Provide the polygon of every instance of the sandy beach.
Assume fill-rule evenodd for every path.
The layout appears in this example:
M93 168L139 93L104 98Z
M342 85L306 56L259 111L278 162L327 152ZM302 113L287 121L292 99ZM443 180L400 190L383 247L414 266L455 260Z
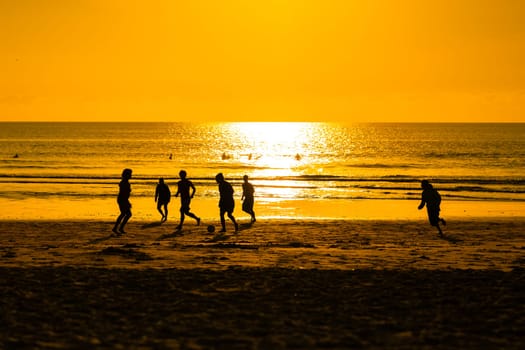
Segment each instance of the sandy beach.
M521 349L525 344L525 302L522 292L525 288L525 220L521 218L469 219L448 222L443 239L423 220L261 220L252 225L242 223L240 233L208 234L205 221L198 227L189 221L181 233L174 233L175 222L130 221L125 236L111 235L111 221L0 221L0 281L2 314L0 332L1 348L244 349L325 349L377 348L408 349L432 348L441 349Z

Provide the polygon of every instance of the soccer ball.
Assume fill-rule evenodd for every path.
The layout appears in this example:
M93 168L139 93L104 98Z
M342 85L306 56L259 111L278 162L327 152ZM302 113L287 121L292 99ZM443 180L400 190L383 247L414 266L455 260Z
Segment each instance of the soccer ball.
M213 233L215 231L215 227L214 225L210 225L207 227L207 231L210 233Z

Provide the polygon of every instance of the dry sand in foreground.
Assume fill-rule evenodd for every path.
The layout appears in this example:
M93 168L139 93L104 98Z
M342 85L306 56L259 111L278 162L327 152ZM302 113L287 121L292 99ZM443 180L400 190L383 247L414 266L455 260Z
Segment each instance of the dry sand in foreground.
M436 349L524 349L525 319L525 243L524 220L470 221L451 222L446 229L446 239L440 239L424 221L283 221L259 222L235 235L217 236L208 234L203 227L188 226L181 234L173 234L174 223L163 224L130 222L127 236L110 237L111 222L0 222L0 325L0 348L245 349L346 349L351 348Z

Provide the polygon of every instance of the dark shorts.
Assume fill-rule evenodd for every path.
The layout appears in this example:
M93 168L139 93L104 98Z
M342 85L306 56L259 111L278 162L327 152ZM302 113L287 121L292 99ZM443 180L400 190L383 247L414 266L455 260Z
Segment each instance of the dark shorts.
M120 211L123 213L127 213L131 211L131 204L130 202L126 200L121 200L123 201L117 201L119 206Z
M221 210L222 211L230 213L234 211L235 204L233 200L221 200L219 203L219 207Z
M245 199L242 205L242 210L246 212L250 212L253 211L254 202L253 198L245 198Z
M183 212L188 212L190 211L190 207L191 199L189 198L185 199L187 198L182 199L181 197L181 206L180 211Z
M439 222L439 217L440 209L438 208L427 208L428 217L430 225L435 226L437 226Z

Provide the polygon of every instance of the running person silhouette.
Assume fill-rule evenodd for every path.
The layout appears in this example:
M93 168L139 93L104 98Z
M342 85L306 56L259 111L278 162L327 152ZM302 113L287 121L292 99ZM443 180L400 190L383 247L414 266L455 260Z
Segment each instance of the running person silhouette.
M180 213L181 213L179 225L176 228L176 230L181 230L186 215L193 218L197 221L197 226L200 225L200 218L194 214L190 212L190 204L191 200L194 196L196 190L195 187L191 181L187 179L187 174L185 170L181 170L179 173L181 180L177 183L178 189L175 197L181 196L181 204ZM193 190L190 195L190 189Z

